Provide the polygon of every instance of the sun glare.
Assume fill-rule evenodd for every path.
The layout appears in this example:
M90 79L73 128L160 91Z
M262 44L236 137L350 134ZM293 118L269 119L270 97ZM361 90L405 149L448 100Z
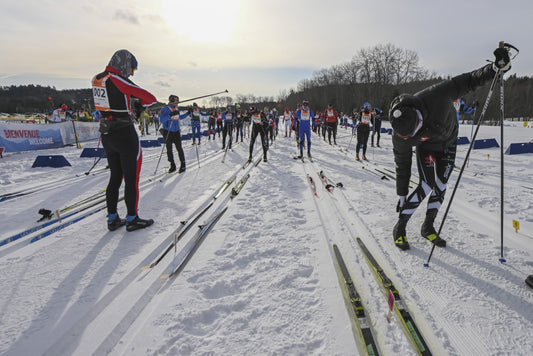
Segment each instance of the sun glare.
M223 1L217 0L162 0L163 12L165 15L168 27L172 28L178 35L186 37L192 42L209 43L221 43L228 42L237 25L239 6L239 0L227 0Z

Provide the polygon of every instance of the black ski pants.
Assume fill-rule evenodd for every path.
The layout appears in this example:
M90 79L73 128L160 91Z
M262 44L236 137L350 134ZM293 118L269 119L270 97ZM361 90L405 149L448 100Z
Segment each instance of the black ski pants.
M252 130L250 142L249 157L253 157L253 150L254 144L258 134L260 134L263 151L263 157L266 158L267 156L268 145L267 144L266 129L263 124L259 123L253 123L252 128Z
M360 123L357 128L357 140L356 153L358 154L361 148L362 148L363 151L363 155L366 155L368 139L369 137L370 128L368 124L362 124Z
M441 206L444 199L449 178L453 170L457 147L455 143L443 151L437 151L426 148L423 144L417 147L416 152L417 167L419 176L419 183L416 189L408 196L400 214L405 215L409 218L415 211L427 195L430 195L427 208L426 215L433 220L437 214Z
M119 196L119 189L123 179L125 183L124 196L125 202L127 209L127 215L137 215L138 201L139 196L138 187L142 161L142 152L137 133L132 123L132 125L115 130L107 134L102 134L102 144L106 152L108 165L110 170L110 178L106 190L106 196L107 210L109 214L117 213L117 207Z
M171 164L175 164L173 153L173 145L175 146L178 153L178 155L181 165L185 165L185 161L184 152L182 147L181 134L181 130L175 131L168 131L161 129L162 133L165 138L166 150L168 160Z

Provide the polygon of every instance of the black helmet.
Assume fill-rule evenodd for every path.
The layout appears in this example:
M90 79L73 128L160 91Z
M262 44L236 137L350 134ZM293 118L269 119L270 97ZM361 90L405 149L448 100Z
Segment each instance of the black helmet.
M257 112L257 110L255 106L251 106L249 109L249 111L252 115L253 114Z
M403 94L393 100L389 113L389 119L395 134L398 136L406 139L410 137L415 136L421 127L423 122L423 117L421 111L423 105L420 99L411 95Z

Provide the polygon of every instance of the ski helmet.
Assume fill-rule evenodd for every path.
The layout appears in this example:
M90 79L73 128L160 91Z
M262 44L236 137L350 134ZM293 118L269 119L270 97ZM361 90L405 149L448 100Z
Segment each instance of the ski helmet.
M62 110L65 111L66 111L68 107L67 106L66 104L62 104L61 107Z

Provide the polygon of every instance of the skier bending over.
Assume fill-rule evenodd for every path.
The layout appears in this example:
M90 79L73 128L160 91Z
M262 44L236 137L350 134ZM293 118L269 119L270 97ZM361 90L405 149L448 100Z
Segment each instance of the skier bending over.
M406 233L406 225L413 213L427 195L430 194L425 220L421 228L422 236L440 247L446 247L446 241L436 234L433 223L444 199L447 183L454 166L458 132L458 125L455 108L452 103L457 98L483 85L495 77L497 70L505 72L511 68L508 50L500 47L494 51L495 61L471 72L465 73L427 88L413 95L402 94L393 100L390 107L389 116L394 133L392 138L394 158L396 166L396 188L399 199L397 206L399 218L393 229L393 237L396 246L403 250L409 249ZM412 156L412 147L416 147L417 168L420 180L415 190L407 197L411 172Z

